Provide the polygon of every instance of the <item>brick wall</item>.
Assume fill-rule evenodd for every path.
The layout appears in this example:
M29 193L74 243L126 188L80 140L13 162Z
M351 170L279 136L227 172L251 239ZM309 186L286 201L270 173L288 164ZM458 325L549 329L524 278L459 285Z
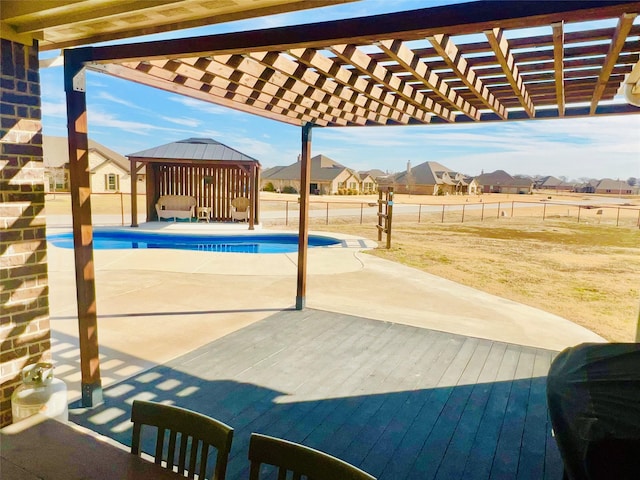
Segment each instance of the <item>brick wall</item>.
M51 360L44 206L44 172L42 156L41 103L37 45L28 46L2 39L0 47L1 65L0 114L0 228L2 233L0 243L0 427L11 423L11 394L20 381L20 371L26 364Z

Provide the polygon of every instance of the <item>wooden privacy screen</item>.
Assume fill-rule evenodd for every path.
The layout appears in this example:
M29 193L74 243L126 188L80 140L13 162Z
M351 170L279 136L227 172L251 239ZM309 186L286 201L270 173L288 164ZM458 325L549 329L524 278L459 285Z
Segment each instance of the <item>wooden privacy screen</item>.
M251 189L251 177L247 171L239 166L210 166L206 167L196 166L163 164L165 165L149 165L156 170L156 192L150 199L154 204L161 195L184 195L196 197L198 207L211 207L213 220L222 221L231 220L230 213L230 203L234 198L242 196L249 198L249 193Z

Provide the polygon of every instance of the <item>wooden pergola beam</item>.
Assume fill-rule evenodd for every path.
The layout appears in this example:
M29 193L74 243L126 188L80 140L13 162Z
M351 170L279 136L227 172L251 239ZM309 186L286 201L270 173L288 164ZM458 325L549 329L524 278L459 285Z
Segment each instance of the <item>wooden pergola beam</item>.
M237 56L226 57L231 66L211 59L203 58L190 58L164 61L158 60L153 60L148 63L166 71L171 71L205 85L216 85L224 90L231 91L243 96L247 99L245 103L250 104L257 102L263 102L283 109L283 113L290 112L294 116L299 119L304 117L305 121L315 118L317 123L324 125L331 123L346 125L348 121L337 115L329 115L317 109L318 103L305 96L307 87L298 87L291 85L283 86L287 79L281 79L282 83L264 81L265 68L245 57ZM201 91L204 87L196 85ZM271 79L272 75L265 77ZM211 65L215 66L209 69Z
M391 109L389 116L393 121L407 125L412 117L420 122L427 123L431 122L431 113L411 105L407 105L404 99L386 92L371 81L360 77L356 72L350 71L338 65L329 58L314 49L292 49L288 53L304 64L319 71L351 89L356 91L363 96L375 102L383 103Z
M393 92L408 103L415 106L420 110L425 110L434 114L441 118L447 122L454 122L455 118L451 111L447 108L425 96L410 85L404 82L392 73L384 66L371 59L367 54L363 52L354 44L344 44L342 45L332 45L329 49L336 55L346 61L358 70L380 84L385 88Z
M504 34L504 29L500 28L494 28L484 32L494 52L497 61L502 68L507 78L507 80L528 116L532 118L535 117L535 110L519 71L518 67L516 64L508 42Z
M230 81L217 77L207 84L199 80L185 77L179 83L175 82L178 74L149 63L145 64L138 62L128 62L122 64L92 65L91 68L131 80L136 82L136 77L145 78L143 83L172 92L178 93L242 111L286 122L298 126L305 122L314 120L318 124L324 126L328 124L327 120L321 118L315 119L302 108L296 106L294 110L289 110L290 102L282 106L268 102L273 98L260 98L256 99L251 97L252 91L246 87L238 89L228 90ZM273 112L273 117L268 113Z
M552 24L553 38L554 62L554 75L556 98L559 116L564 116L565 107L564 70L564 24L560 22L558 23Z
M577 5L573 2L542 2L534 0L520 0L516 2L506 2L498 0L467 3L356 18L277 28L239 32L217 35L99 47L93 47L92 61L145 60L156 57L172 58L224 54L244 54L269 50L285 51L294 48L319 48L346 43L365 44L392 38L414 40L445 33L454 28L457 35L472 34L494 28L497 22L505 29L542 26L561 21L587 21L620 15L638 8L639 3L622 0L583 0Z
M442 34L431 36L427 38L438 54L442 57L444 61L455 73L470 90L473 93L480 99L485 106L493 111L503 119L507 119L507 113L505 108L494 96L477 76L474 70L472 70L470 65L460 52L457 46L451 39L449 35Z
M134 66L140 64L136 63L118 64L89 64L86 68L108 74L170 92L201 100L209 103L213 103L236 110L276 120L298 126L300 125L300 119L280 116L277 107L267 110L262 110L255 106L234 102L232 97L226 97L227 92L215 87L206 92L192 89L184 85L176 84L166 80L165 78L150 76L145 72L139 70Z
M360 118L365 122L370 121L384 125L391 118L387 115L391 109L378 102L370 101L366 108L357 104L358 98L358 93L343 86L315 70L310 69L306 65L286 59L283 55L271 52L251 53L249 57L289 77L290 76L305 84L329 95L325 100L327 104L342 109Z
M214 68L218 65L222 65L235 71L241 72L265 84L263 88L274 87L273 95L284 95L288 92L295 94L292 103L310 102L309 108L317 112L319 117L323 113L336 117L336 123L366 125L367 119L361 115L366 113L364 109L358 110L355 104L347 105L343 108L337 108L341 103L341 99L328 91L318 88L308 82L289 76L288 72L284 72L280 69L276 68L268 62L262 62L252 56L219 56L213 57L207 71L212 71L209 67ZM280 56L276 53L271 56ZM323 112L323 105L326 106Z
M392 59L396 61L417 80L430 89L443 100L466 115L470 118L477 121L480 117L478 110L471 105L447 85L440 76L431 69L410 49L401 40L386 40L378 43L378 47L382 50Z
M109 21L110 18L123 14L130 13L137 11L152 10L160 5L174 3L179 0L154 0L151 2L131 2L111 3L104 5L96 5L89 2L84 9L78 9L73 3L83 3L77 0L68 1L64 2L70 4L71 12L67 11L67 7L60 2L56 2L61 5L54 8L57 13L47 15L43 17L34 17L30 20L20 22L15 28L19 33L25 33L38 31L53 27L59 27L67 25L75 25L80 22L92 21L99 17L101 21Z
M593 115L601 99L609 78L621 52L637 14L630 14L626 13L620 16L613 38L608 51L591 101L590 110L590 114Z

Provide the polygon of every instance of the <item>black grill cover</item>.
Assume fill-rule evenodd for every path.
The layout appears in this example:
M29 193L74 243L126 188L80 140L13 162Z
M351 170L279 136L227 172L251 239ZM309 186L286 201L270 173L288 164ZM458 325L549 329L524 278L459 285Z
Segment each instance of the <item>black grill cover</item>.
M565 478L573 480L605 480L640 479L640 343L619 344L583 344L563 350L552 362L547 379L547 393L548 407L556 441L564 463Z

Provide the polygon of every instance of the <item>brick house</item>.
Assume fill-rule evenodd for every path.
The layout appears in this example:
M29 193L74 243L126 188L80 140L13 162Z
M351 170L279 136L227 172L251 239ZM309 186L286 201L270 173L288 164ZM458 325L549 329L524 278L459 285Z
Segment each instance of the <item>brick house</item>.
M366 185L369 190L378 191L373 177L362 179L357 172L323 155L318 155L311 158L310 193L323 195L342 194L349 192L361 193L365 183L374 185ZM261 190L270 184L278 191L284 191L286 186L300 192L300 162L286 166L278 166L265 170L261 177Z

